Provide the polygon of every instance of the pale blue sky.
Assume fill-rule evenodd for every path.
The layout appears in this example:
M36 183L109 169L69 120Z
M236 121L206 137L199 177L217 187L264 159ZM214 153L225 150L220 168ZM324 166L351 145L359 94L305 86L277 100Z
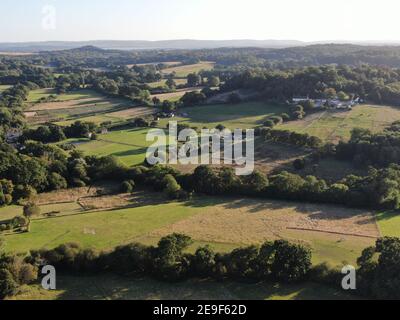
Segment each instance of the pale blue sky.
M309 41L322 40L400 40L400 19L398 18L400 10L400 1L396 0L232 0L0 0L0 42L38 41L51 40L98 40L102 39L131 40L200 39L292 39ZM49 4L56 9L55 29L43 28L43 22L48 15L43 12Z

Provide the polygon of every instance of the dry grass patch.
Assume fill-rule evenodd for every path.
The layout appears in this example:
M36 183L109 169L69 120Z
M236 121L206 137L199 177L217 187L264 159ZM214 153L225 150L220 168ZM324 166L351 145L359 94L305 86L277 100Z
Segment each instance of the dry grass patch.
M60 190L47 193L43 193L38 195L36 201L39 205L51 204L67 202L75 202L84 197L91 197L96 196L100 193L106 195L114 193L118 190L118 185L110 183L89 187L73 188Z
M192 88L179 89L174 92L169 93L157 94L151 95L151 99L152 98L156 97L162 101L166 100L175 101L179 100L182 96L184 96L186 92L200 91L204 88L202 87L190 87Z
M56 110L65 109L79 108L84 107L90 105L100 105L106 103L103 98L87 98L83 99L75 100L64 101L60 101L44 103L36 104L30 108L33 111Z
M307 236L303 238L302 233L313 232L318 232L320 238L324 238L326 232L330 238L332 234L337 234L338 240L345 236L355 236L368 238L379 237L379 232L372 214L364 211L324 205L294 203L279 201L263 201L248 199L235 200L209 207L205 207L202 213L152 232L150 236L163 236L175 232L188 234L197 240L215 242L251 244L258 243L268 240L286 238L292 238L292 229L306 229L293 240L308 240Z
M134 107L136 108L132 108L114 112L106 114L108 116L119 118L125 118L140 117L149 115L153 114L157 112L157 109L148 107Z

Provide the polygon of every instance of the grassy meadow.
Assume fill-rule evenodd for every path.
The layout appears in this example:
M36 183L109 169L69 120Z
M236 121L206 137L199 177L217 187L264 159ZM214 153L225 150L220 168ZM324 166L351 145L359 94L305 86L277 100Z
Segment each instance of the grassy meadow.
M166 85L166 79L164 79L157 82L152 82L147 84L151 87L154 88ZM187 84L187 80L185 79L174 79L176 85L185 85Z
M215 63L213 62L208 62L204 61L206 62L202 62L195 64L178 66L174 67L166 68L161 71L165 74L169 74L173 72L175 72L177 78L183 78L187 77L188 74L193 73L197 73L203 70L205 71L214 69Z
M121 161L127 165L134 165L142 163L145 159L147 148L153 143L146 140L147 129L127 129L125 130L113 131L99 137L99 140L95 141L89 141L85 143L79 144L78 149L83 151L88 155L96 155L100 156L111 155L118 157Z
M28 119L32 123L54 122L61 125L67 125L76 120L92 121L98 123L109 121L120 121L123 117L111 114L128 108L134 107L130 101L123 99L109 98L89 89L84 89L74 92L56 95L55 101L50 102L38 103L41 98L50 96L55 93L53 89L42 89L31 91L28 100L29 105L27 112L36 112L35 116Z
M325 141L334 142L341 140L349 140L352 128L360 128L369 129L374 132L379 132L396 120L400 120L400 108L385 106L363 105L359 105L354 107L352 111L344 111L340 112L334 111L327 111L316 113L306 117L302 120L292 121L279 126L278 128L286 130L295 131L301 133L307 133L320 138Z
M400 212L398 211L389 211L385 212L379 212L376 216L377 221L380 231L383 236L394 237L400 237Z
M30 233L9 235L5 239L5 247L7 251L26 252L31 249L50 248L69 242L77 242L84 246L103 250L112 248L118 245L131 242L138 242L150 245L156 244L161 237L174 232L189 234L195 241L189 250L194 251L198 246L209 244L217 251L225 252L241 246L262 243L267 240L284 239L302 243L312 248L314 264L326 261L334 265L345 262L354 263L362 250L374 243L374 236L378 237L376 225L371 214L364 211L330 206L261 200L203 197L184 202L169 202L162 194L145 192L128 198L119 196L105 196L86 199L86 204L93 204L97 208L86 211L74 201L41 205L42 214L53 212L60 212L54 217L39 216L33 219ZM9 213L4 207L0 212L0 217L11 217L22 212L21 208Z
M233 129L238 128L253 128L263 124L267 118L273 115L278 115L288 111L285 106L276 105L260 102L244 102L232 105L218 104L184 108L179 111L182 113L186 113L187 117L178 117L173 120L188 124L191 126L202 128L202 127L213 128L222 123L225 127ZM170 119L164 119L160 121L160 125L164 128Z

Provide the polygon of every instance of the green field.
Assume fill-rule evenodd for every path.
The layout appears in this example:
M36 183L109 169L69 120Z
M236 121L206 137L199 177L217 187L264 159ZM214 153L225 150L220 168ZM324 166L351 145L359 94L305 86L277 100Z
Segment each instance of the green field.
M122 117L118 117L112 116L108 113L104 113L106 114L101 114L90 116L85 116L69 120L59 121L54 123L60 126L68 126L75 122L77 120L84 122L90 122L94 123L98 125L105 122L111 122L113 123L122 121L123 119Z
M348 209L336 208L320 205L302 207L299 203L299 208L291 203L263 201L247 199L217 198L212 197L198 198L185 202L169 202L160 194L144 193L134 198L122 208L106 209L94 212L84 211L75 203L69 203L40 206L43 214L55 211L62 213L52 218L41 217L32 219L30 233L7 236L5 246L7 251L26 252L32 249L50 248L69 242L76 242L85 247L100 249L110 249L118 245L131 242L138 242L149 245L155 245L161 237L174 232L189 234L196 241L188 250L193 251L201 245L210 244L217 252L226 252L238 247L280 238L301 242L313 249L313 262L318 263L326 261L336 266L344 262L354 263L364 249L374 243L373 239L320 232L312 232L286 229L286 219L301 220L305 214L312 216L314 211L319 213L321 219L325 219L328 224L332 214L347 212L351 215L357 215L362 213ZM97 198L92 200L97 204L107 203L107 199ZM358 222L352 222L355 226ZM264 221L269 221L266 225Z
M102 135L97 141L92 141L85 143L79 145L78 149L83 151L88 155L96 155L100 156L113 155L119 158L124 163L127 165L134 165L142 163L145 158L147 149L153 142L146 142L147 129L125 129L127 130L112 131L106 135Z
M6 237L6 250L17 252L25 252L31 249L48 248L52 248L58 245L69 242L77 242L85 246L100 249L108 249L124 243L135 241L135 239L153 230L175 222L181 219L189 217L199 211L201 208L188 208L182 203L166 203L158 205L152 205L134 208L80 214L40 220L32 220L31 229L29 233ZM95 235L90 231L95 230Z
M1 223L1 222L6 221L15 217L19 215L22 215L22 207L14 205L10 206L0 208L0 225Z
M267 118L273 115L278 115L287 111L286 106L273 105L261 102L244 102L239 104L229 105L220 104L183 108L179 111L182 113L186 113L188 117L178 117L173 120L188 124L193 127L203 128L201 127L215 128L216 125L222 124L226 127L231 129L240 128L253 128L263 124ZM162 127L165 127L170 119L165 119L159 122Z
M167 80L166 79L156 82L148 83L149 86L153 88L160 87L165 85ZM187 84L187 80L185 79L174 79L176 85L185 85Z
M181 123L185 123L195 127L201 128L205 126L209 128L214 128L219 124L223 123L226 127L233 129L238 128L252 128L262 123L267 118L272 115L281 113L285 111L285 107L271 105L255 102L232 105L215 105L185 108L180 111L189 114L186 118L179 117L172 119L163 119L159 122L159 126L165 128L168 122L172 120ZM93 141L79 145L79 149L90 155L97 155L101 156L108 155L114 155L121 159L122 162L128 165L133 165L143 163L147 149L151 142L146 142L146 129L136 130L128 129L130 130L120 130L111 132L107 135L101 136L99 141ZM101 116L102 115L82 119L93 121L98 123L106 119L107 115ZM59 124L66 125L71 121L59 122Z
M214 62L201 62L197 64L187 65L185 65L174 67L164 69L161 71L165 74L169 74L173 72L177 73L176 74L176 77L181 78L187 77L188 74L193 73L197 73L203 70L206 71L211 70L214 68L215 64Z
M27 101L33 103L38 102L39 98L47 97L54 94L56 102L62 102L76 100L89 99L104 98L104 96L90 89L83 89L60 94L56 93L55 89L48 88L46 89L39 89L30 91Z
M47 88L45 89L39 89L30 91L27 102L34 103L38 102L42 98L46 98L51 95L55 95L57 101L65 101L76 100L101 97L101 95L97 93L92 90L87 89L83 89L78 91L70 92L62 94L57 94L56 89Z
M61 275L57 275L57 291L48 291L41 289L39 285L22 288L21 293L12 299L19 300L193 300L300 300L355 299L356 297L350 296L339 289L335 289L314 283L284 285L261 283L217 282L210 280L191 280L183 282L173 283L161 282L147 278L135 279L110 275L99 275L95 277L85 276L76 277Z
M279 126L278 128L303 133L307 133L311 135L319 137L325 141L337 142L342 139L349 140L352 128L360 128L369 129L375 132L381 131L393 122L400 119L400 108L384 106L361 105L354 107L352 111L341 111L343 112L328 111L320 112L306 117L302 120L292 121Z
M32 104L27 111L35 111L38 116L30 118L30 122L55 122L61 125L66 125L81 118L85 121L92 121L98 123L109 121L120 121L123 117L113 116L112 112L120 111L133 106L129 100L121 99L109 98L89 89L84 89L74 92L70 92L65 94L57 95L54 102L36 103L40 98L49 96L54 93L52 89L42 89L32 91L28 101Z
M377 220L382 236L395 237L400 237L400 212L396 211L389 211L387 212L381 212L376 215Z

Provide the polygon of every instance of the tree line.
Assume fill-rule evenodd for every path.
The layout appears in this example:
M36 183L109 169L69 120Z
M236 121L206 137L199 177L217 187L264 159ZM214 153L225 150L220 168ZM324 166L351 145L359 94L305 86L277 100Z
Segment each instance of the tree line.
M238 73L227 79L221 87L221 91L227 92L239 89L250 89L259 93L264 99L285 102L297 96L308 97L312 99L324 98L329 99L336 97L340 92L343 96L354 97L359 97L377 104L383 104L400 105L400 70L386 67L365 65L357 66L343 66L323 65L321 66L313 66L281 70L255 69L248 70Z
M219 281L229 280L258 282L263 281L277 283L302 283L309 281L325 284L340 289L343 276L339 267L331 267L324 263L312 267L312 253L309 247L284 240L268 241L262 244L238 248L228 253L217 253L209 246L198 247L194 253L188 253L188 248L193 242L191 238L183 234L172 234L160 239L157 246L148 246L138 243L133 243L117 247L109 252L101 252L91 249L83 248L75 243L67 243L52 249L31 250L27 256L8 254L0 249L0 299L12 296L18 293L21 285L36 283L40 269L45 265L53 265L58 272L81 276L87 274L93 275L105 273L112 273L123 276L137 277L148 276L162 281L175 282L194 278L199 279L213 279ZM365 249L357 261L357 290L350 293L371 298L386 299L400 299L400 290L397 284L400 280L400 238L379 238L375 245Z

